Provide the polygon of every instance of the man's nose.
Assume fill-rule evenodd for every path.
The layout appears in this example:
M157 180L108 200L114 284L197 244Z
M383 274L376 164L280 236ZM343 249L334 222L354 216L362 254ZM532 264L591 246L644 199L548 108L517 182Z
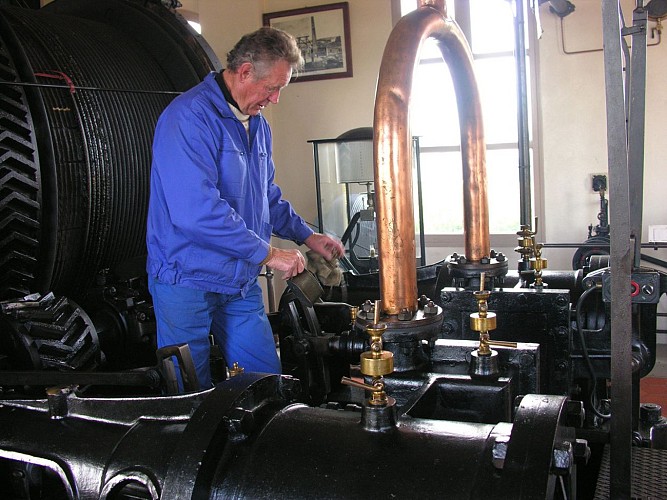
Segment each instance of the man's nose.
M277 90L269 94L268 99L271 103L276 104L279 102L280 94L280 90Z

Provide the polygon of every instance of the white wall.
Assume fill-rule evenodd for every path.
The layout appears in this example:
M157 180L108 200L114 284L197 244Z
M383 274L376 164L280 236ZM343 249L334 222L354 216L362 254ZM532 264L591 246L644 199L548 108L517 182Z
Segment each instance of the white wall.
M591 190L591 174L607 173L606 113L604 71L602 45L601 4L600 0L575 0L576 11L562 21L563 33L561 37L561 20L549 12L546 4L541 8L543 33L539 42L540 122L543 157L543 166L546 239L551 242L579 242L586 238L588 224L597 224L596 216L599 209L599 196ZM658 187L667 183L667 172L662 155L662 130L667 120L667 100L664 93L664 86L667 70L667 43L647 48L647 91L643 236L645 241L649 224L667 224L667 216ZM570 251L549 250L550 267L566 268L572 255ZM632 1L623 0L622 4L627 24L632 24ZM643 250L647 254L664 260L667 254L662 251ZM656 44L658 39L649 39L649 44Z

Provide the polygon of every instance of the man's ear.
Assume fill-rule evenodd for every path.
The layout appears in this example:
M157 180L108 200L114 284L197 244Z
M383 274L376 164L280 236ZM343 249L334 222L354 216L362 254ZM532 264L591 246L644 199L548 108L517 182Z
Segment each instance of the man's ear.
M239 66L238 70L239 78L242 83L248 80L253 77L253 72L254 68L252 62L244 62Z

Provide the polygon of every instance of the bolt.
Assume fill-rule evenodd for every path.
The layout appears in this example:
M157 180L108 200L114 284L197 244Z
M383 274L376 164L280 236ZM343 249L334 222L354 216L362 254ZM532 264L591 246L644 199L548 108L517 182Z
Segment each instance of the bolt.
M583 439L576 439L573 445L573 454L575 459L583 461L586 465L591 455L591 451L589 446L587 440Z
M441 295L441 301L444 303L450 302L452 300L453 296L451 292L442 292Z
M583 402L575 400L569 399L566 405L566 421L567 425L573 427L578 428L582 428L584 424L585 418L585 412Z
M492 449L492 463L496 469L503 469L510 437L506 435L501 435L496 437Z
M403 308L398 314L398 320L401 321L407 321L411 320L413 316L409 309L405 308Z
M662 414L662 406L654 403L642 403L639 410L640 412L640 418L641 422L647 424L652 425L657 423L661 420Z
M552 457L552 469L555 475L564 475L569 474L573 461L573 450L572 443L565 441L554 446Z
M565 307L569 305L569 301L568 300L565 296L561 295L559 295L556 299L556 305L560 307Z
M231 410L228 419L228 427L231 432L249 434L254 424L254 417L253 412L240 407L236 407Z
M480 263L486 265L490 264L490 258L487 256L485 256L480 259Z
M458 263L461 264L466 264L467 262L467 258L464 256L459 256L459 258L457 260Z
M442 332L444 335L448 335L452 334L455 330L456 326L449 321L445 321L442 326Z
M506 261L506 256L501 252L497 254L496 258L497 262L502 262Z
M430 300L424 307L423 311L425 316L432 316L437 314L438 310L438 309L434 302Z

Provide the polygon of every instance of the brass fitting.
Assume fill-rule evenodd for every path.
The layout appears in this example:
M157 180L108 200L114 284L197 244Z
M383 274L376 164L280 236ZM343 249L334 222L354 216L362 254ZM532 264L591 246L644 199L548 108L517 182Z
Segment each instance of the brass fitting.
M374 377L379 377L393 373L393 353L383 350L382 335L386 329L386 324L376 324L367 328L370 337L370 350L360 354L360 370L362 374Z
M244 372L244 368L240 366L239 366L238 362L233 362L232 366L228 368L229 376L230 378L238 375Z
M533 253L534 241L535 232L531 231L530 226L526 225L521 225L520 230L516 233L518 237L517 239L518 245L514 250L521 255L522 260L525 262L529 261L530 257Z
M541 254L542 244L536 244L534 250L534 257L530 259L531 267L535 273L535 286L539 287L543 286L542 277L542 271L547 268L547 259L542 258Z
M473 292L474 297L477 301L478 308L478 312L470 314L471 330L480 332L480 342L478 350L478 354L482 356L490 356L491 354L489 335L489 331L496 328L496 314L488 311L488 305L487 301L490 295L490 291L483 290Z
M360 358L360 371L362 375L372 377L372 384L368 385L352 381L344 378L343 383L363 388L372 392L368 402L371 406L382 406L388 404L388 398L384 390L385 386L383 376L393 372L393 353L383 350L382 334L387 330L387 325L380 322L380 300L374 302L373 314L374 323L365 328L370 337L370 350L361 353Z

